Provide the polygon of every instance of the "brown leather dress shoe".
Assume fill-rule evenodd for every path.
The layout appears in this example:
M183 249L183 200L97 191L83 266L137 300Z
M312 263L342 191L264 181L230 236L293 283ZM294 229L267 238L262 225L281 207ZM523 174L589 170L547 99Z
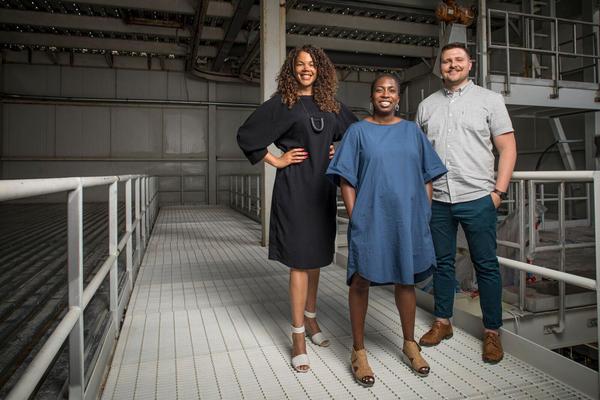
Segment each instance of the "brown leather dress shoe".
M489 332L485 332L484 336L483 349L483 353L482 357L484 362L493 364L497 363L503 359L504 354L501 342L499 335Z
M453 336L453 332L451 324L444 324L441 322L436 320L433 324L431 329L424 335L420 338L419 344L423 346L435 346L439 344L442 340L449 339Z

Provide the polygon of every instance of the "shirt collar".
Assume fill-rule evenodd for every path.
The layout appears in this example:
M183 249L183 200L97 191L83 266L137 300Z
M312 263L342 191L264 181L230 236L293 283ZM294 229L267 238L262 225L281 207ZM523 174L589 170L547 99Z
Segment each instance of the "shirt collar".
M473 85L473 82L469 79L468 81L461 86L458 90L454 91L448 90L450 89L443 88L444 94L448 97L454 97L454 95L462 96L463 94L467 92L469 88Z

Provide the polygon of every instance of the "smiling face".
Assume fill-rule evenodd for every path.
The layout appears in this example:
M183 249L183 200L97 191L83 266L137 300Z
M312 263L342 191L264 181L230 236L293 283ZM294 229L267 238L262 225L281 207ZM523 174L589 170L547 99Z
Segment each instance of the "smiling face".
M472 66L472 63L467 53L462 48L452 48L445 51L441 54L440 70L445 86L449 88L461 86L467 79Z
M374 110L375 114L386 115L394 114L396 105L399 103L399 88L396 80L391 77L383 76L377 80L373 86L373 90L371 96L371 100Z
M301 51L296 58L294 64L294 75L299 85L298 91L300 95L312 95L312 88L314 83L317 78L317 70L313 59L309 53Z

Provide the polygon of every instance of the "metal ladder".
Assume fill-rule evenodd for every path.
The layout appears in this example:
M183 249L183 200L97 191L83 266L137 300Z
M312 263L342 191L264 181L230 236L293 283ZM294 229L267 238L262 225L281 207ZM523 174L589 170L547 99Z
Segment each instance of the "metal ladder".
M529 23L532 27L527 31L526 44L528 47L535 48L536 44L540 41L550 40L550 48L553 48L555 38L552 32L552 28L544 25L531 20ZM556 13L555 0L529 0L529 13L531 14L555 17ZM530 69L531 78L543 78L543 72L550 69L553 77L556 72L555 64L550 61L550 65L545 65L537 54L531 54Z

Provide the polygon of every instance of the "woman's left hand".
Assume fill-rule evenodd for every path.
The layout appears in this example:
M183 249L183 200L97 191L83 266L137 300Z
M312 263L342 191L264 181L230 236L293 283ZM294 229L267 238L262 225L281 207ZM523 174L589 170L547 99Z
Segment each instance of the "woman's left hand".
M329 158L330 160L333 159L335 153L335 149L333 145L331 144L329 148Z

